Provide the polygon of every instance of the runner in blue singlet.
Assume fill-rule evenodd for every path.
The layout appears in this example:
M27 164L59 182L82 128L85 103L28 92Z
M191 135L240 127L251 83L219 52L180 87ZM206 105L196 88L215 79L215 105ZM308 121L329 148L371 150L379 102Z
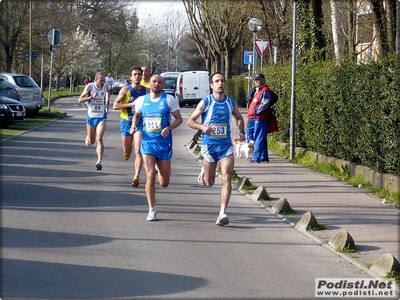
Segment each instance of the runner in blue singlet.
M163 187L168 187L170 180L171 170L172 144L172 130L178 127L183 121L179 108L179 104L174 97L163 92L164 84L164 79L159 75L155 75L150 78L150 94L139 97L136 101L135 112L132 123L131 133L136 132L141 120L143 127L141 151L143 157L143 161L147 177L146 186L146 193L149 209L147 220L152 221L156 221L155 198L156 190L155 186L156 174L156 164L158 168L158 176L159 184ZM171 124L171 116L175 118Z
M187 122L188 126L194 129L200 130L203 132L201 153L203 157L203 166L199 178L199 184L204 184L209 187L215 183L215 177L217 165L219 161L222 175L222 186L220 204L220 212L216 224L221 226L229 224L229 219L225 212L228 205L231 193L231 175L234 165L233 147L231 137L231 115L235 118L238 127L240 131L240 140L245 142L244 123L243 118L234 99L225 94L225 78L222 73L216 72L210 78L210 86L212 90L212 94L201 100ZM201 116L203 121L200 123L196 120Z
M87 103L87 115L86 119L87 127L87 134L85 141L86 146L92 145L97 141L96 153L98 158L95 166L97 170L102 170L102 161L104 150L103 137L105 132L109 101L110 101L110 91L105 83L105 77L103 73L97 72L95 76L94 82L87 84L84 89L78 100L78 103Z

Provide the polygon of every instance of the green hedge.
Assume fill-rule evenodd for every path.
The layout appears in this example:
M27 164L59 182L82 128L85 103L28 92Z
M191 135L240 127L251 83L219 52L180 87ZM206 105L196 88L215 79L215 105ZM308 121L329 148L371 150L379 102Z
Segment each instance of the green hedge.
M340 67L331 62L319 62L296 69L295 102L295 145L329 156L332 156L369 167L379 172L400 174L400 67L395 57L390 57L378 62L373 62L366 64L343 63ZM280 132L275 133L280 141L289 142L291 103L291 65L285 66L270 66L263 70L267 83L279 96L279 101L276 105ZM242 99L237 89L233 88L237 79L233 79L226 87L237 100L239 104ZM247 89L246 80L241 79L243 90Z

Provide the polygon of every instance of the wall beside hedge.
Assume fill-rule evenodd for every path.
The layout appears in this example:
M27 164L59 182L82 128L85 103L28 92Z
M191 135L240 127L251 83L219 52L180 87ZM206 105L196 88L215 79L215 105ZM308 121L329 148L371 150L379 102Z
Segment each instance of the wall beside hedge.
M378 172L400 174L400 66L395 56L379 61L363 65L357 65L353 63L343 63L340 67L330 62L320 62L297 68L296 72L295 97L295 145L300 147L326 155L335 157L366 166ZM276 105L280 132L276 134L281 142L289 142L291 102L291 65L285 66L269 66L263 70L267 83L279 96L279 101ZM247 81L242 79L232 79L227 82L227 94L232 95L242 107L245 98L243 94L247 89ZM239 89L244 89L241 94Z

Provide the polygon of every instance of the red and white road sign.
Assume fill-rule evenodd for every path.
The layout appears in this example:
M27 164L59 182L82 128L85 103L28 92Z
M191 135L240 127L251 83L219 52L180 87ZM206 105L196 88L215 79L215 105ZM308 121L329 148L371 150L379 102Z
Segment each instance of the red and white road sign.
M256 39L255 42L255 47L257 51L260 56L264 56L267 51L268 51L270 42L268 41L270 40L260 39Z

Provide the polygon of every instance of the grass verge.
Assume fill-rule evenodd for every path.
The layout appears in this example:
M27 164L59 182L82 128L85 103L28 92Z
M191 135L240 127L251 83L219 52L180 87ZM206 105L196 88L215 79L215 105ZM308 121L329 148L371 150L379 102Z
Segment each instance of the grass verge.
M24 132L50 122L56 118L61 118L66 116L66 113L59 109L50 107L50 112L48 109L47 100L45 100L45 105L39 112L35 117L27 117L24 122L12 124L6 128L0 128L0 141L20 134ZM62 89L59 91L52 91L52 100L62 97L78 95L76 91L72 93L66 89ZM44 98L48 100L48 91L44 91ZM80 89L78 87L78 92Z

